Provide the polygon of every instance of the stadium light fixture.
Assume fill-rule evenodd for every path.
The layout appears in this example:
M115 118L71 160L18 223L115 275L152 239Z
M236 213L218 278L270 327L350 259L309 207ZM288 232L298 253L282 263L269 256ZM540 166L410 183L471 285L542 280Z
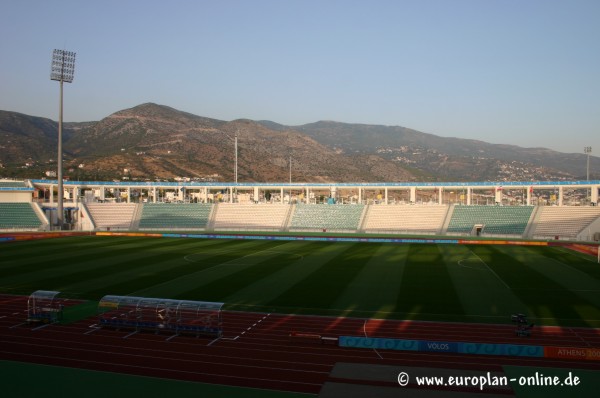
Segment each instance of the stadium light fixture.
M591 146L588 146L584 147L584 152L587 156L587 167L586 180L589 181L589 165L590 155L592 151L592 150Z
M584 152L587 156L587 162L586 175L586 179L589 183L589 167L590 155L592 150L591 146L588 146L584 147ZM591 190L594 188L590 187L590 196L587 198L591 200Z
M63 82L72 83L74 75L75 62L76 52L54 49L52 58L51 69L51 80L60 81L60 95L59 114L58 137L58 153L57 176L58 184L57 224L59 229L63 230L63 220L64 216L63 203L63 190L62 141L63 107Z
M239 130L236 130L235 134L233 138L222 130L217 130L220 132L231 141L235 142L234 143L234 180L236 186L238 182L238 138ZM237 195L237 186L235 191Z
M238 182L238 135L239 131L237 130L236 130L234 142L235 160L235 168L234 179L236 186Z
M219 131L229 139L229 140L234 142L234 181L237 185L238 179L238 138L239 130L236 130L235 134L233 139L230 135L229 135L223 131Z

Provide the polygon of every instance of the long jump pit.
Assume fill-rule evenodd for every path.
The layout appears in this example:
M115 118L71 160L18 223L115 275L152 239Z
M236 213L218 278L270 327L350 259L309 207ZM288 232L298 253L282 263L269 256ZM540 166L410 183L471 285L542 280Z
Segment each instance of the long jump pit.
M390 398L406 397L427 398L457 398L461 397L476 398L503 398L514 396L514 392L508 383L500 385L494 385L494 381L499 382L507 380L507 376L501 371L489 372L475 370L381 365L360 363L353 363L337 362L320 392L319 398L362 398L367 397ZM446 385L418 385L417 378L429 378L433 383L433 378L445 381ZM451 377L458 385L451 385L447 384Z

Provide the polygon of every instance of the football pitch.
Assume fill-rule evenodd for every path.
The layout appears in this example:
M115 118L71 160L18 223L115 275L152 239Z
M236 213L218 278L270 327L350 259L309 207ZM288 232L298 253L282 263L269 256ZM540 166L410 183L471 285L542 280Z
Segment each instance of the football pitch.
M594 257L557 247L477 244L399 244L391 243L233 240L99 236L86 236L5 243L0 246L0 293L27 295L36 290L57 290L65 297L96 301L106 295L125 295L222 302L231 310L308 314L338 316L465 322L508 323L512 313L523 313L538 325L582 326L600 327L600 266Z

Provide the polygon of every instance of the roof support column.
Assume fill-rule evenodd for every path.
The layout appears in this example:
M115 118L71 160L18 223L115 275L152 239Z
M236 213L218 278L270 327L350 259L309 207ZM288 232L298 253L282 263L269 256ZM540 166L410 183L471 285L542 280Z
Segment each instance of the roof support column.
M564 198L563 191L563 186L559 186L558 195L558 204L559 206L563 206L563 196Z
M497 204L501 204L502 202L502 188L501 186L495 188L495 203Z

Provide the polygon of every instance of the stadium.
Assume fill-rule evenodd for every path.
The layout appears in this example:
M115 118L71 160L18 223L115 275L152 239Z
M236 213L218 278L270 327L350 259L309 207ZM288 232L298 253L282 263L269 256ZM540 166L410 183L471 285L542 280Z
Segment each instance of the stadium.
M64 225L57 226L57 180L1 180L0 189L0 325L4 371L15 385L32 373L40 382L39 394L68 378L73 390L84 389L87 382L118 385L118 394L153 388L156 392L248 397L423 396L529 396L533 391L518 380L536 373L566 378L570 371L583 381L575 395L591 396L599 386L600 334L600 209L597 205L600 181L383 183L203 183L64 181ZM466 377L464 384L420 386L418 375L446 376ZM564 396L565 389L543 389L544 396ZM413 377L403 386L399 375L406 371Z

